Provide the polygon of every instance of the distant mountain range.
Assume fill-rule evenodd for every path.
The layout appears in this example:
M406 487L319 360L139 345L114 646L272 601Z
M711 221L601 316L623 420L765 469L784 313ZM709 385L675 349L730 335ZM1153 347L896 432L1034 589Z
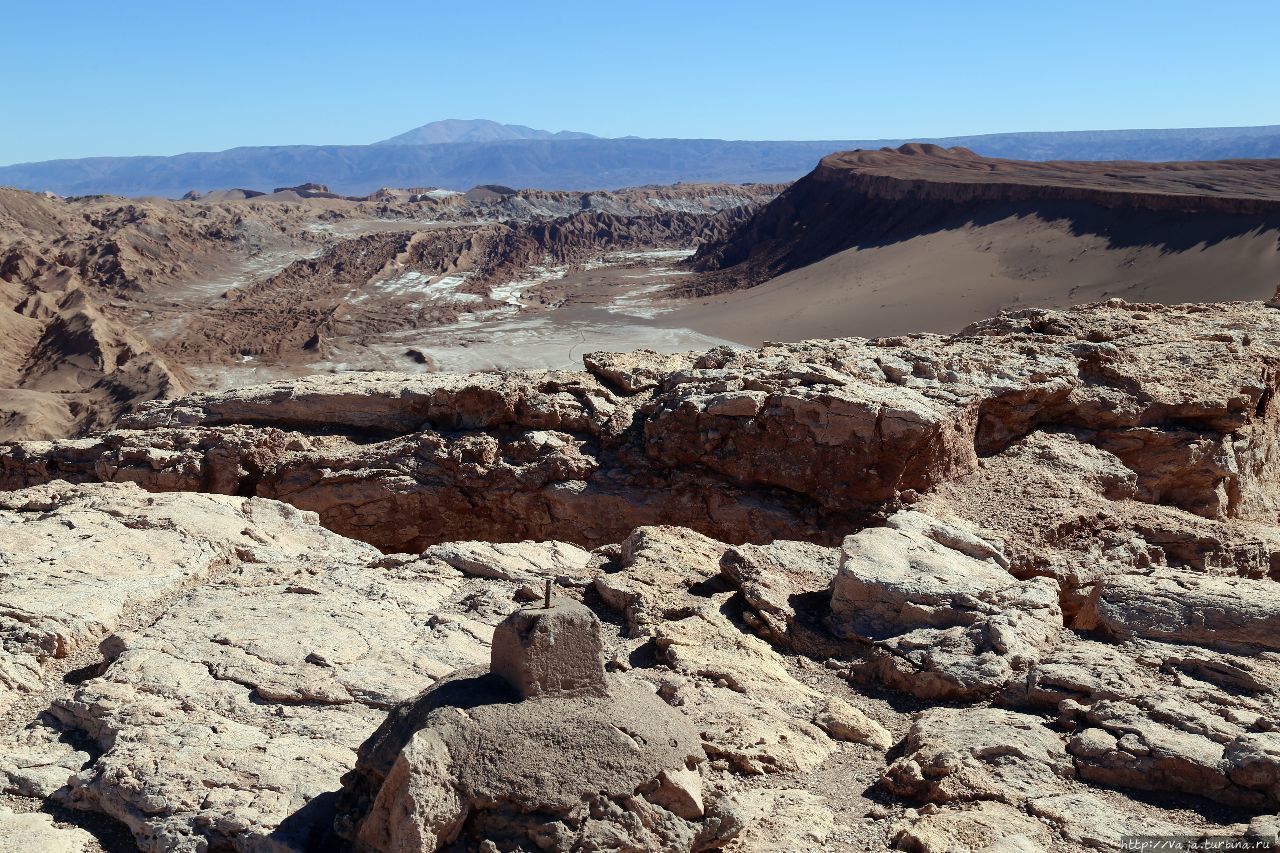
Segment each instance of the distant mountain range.
M373 144L340 146L265 146L169 156L103 157L47 161L0 167L0 185L67 195L104 194L178 197L189 191L234 188L267 189L316 181L344 194L366 194L383 186L464 189L485 183L548 189L587 190L682 182L767 182L792 180L810 171L821 157L838 150L895 146L911 141L966 147L982 155L1031 160L1203 160L1280 157L1280 125L1265 127L1012 133L929 139L789 141L731 141L711 139L602 138L571 131L552 132L482 120L435 122Z

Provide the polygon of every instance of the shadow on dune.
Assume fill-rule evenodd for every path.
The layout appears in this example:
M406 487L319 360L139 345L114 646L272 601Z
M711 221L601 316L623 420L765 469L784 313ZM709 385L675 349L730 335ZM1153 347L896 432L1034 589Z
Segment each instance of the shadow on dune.
M1219 212L1211 210L1153 210L1127 206L1105 207L1082 201L1008 202L976 200L954 202L935 199L882 199L836 187L796 185L723 242L705 244L690 263L694 269L705 272L730 271L752 285L847 250L878 248L945 231L988 226L1008 219L1032 219L1065 225L1075 237L1095 236L1105 239L1108 250L1156 247L1166 254L1202 250L1237 237L1272 235L1280 248L1280 212L1265 215Z

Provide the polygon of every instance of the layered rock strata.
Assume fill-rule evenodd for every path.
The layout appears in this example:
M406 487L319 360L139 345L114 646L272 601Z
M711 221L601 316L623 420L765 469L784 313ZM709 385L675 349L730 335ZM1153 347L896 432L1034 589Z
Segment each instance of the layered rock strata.
M74 482L131 480L153 490L194 490L272 497L318 513L326 527L389 550L418 549L452 539L560 539L591 547L622 540L637 525L675 522L733 542L803 539L831 544L872 516L964 475L1025 437L1064 430L1116 462L1111 489L1145 503L1175 506L1207 519L1272 520L1280 503L1274 483L1277 364L1280 336L1274 310L1252 305L1164 307L1117 302L1075 311L1015 311L955 335L816 341L745 351L718 349L698 356L590 355L584 372L416 376L365 374L317 378L149 405L115 431L90 439L9 445L0 450L0 483L11 489L60 477Z
M815 168L723 238L702 244L690 265L709 274L690 285L693 290L706 293L749 287L851 248L874 248L936 231L992 222L1012 215L1071 221L1077 233L1097 233L1116 245L1135 245L1144 240L1180 250L1232 236L1275 231L1280 225L1280 161L1169 162L1031 162L979 156L966 149L911 143L896 149L845 151L825 156Z

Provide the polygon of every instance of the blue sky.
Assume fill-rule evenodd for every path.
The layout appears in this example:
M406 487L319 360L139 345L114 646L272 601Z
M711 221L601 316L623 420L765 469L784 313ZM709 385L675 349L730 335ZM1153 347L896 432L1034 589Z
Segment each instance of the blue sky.
M599 134L757 139L863 139L1013 131L1280 124L1280 2L931 2L856 2L669 0L569 2L271 2L3 1L0 18L7 36L0 66L3 100L0 163L95 155L162 154L266 144L358 144L381 139L435 119L481 117L551 129L585 130Z

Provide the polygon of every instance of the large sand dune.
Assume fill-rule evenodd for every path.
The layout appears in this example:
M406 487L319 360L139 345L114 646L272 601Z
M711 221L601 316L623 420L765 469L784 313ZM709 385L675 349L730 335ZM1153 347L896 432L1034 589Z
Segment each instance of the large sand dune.
M745 343L854 335L873 337L920 331L950 332L1003 309L1020 305L1062 307L1116 297L1131 301L1173 303L1209 300L1257 300L1270 298L1280 281L1279 231L1269 226L1175 251L1161 245L1114 246L1102 235L1073 233L1070 220L1048 219L1037 213L1014 214L989 224L966 223L881 246L849 249L776 277L759 286L700 299L664 317L662 321Z
M692 263L704 272L685 289L700 298L663 321L746 343L846 335L880 336L915 331L953 331L1003 308L1022 305L1063 306L1112 297L1166 303L1270 298L1280 280L1280 161L1167 164L1017 163L924 146L908 146L896 152L855 152L833 156L724 240L704 245Z

